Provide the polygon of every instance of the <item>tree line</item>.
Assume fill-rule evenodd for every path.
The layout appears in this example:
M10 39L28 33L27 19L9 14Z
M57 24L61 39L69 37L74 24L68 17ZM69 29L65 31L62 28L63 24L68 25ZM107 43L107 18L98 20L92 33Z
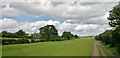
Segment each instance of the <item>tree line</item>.
M110 45L110 47L117 47L117 51L120 55L120 4L117 5L113 7L113 9L108 13L110 13L108 18L109 22L109 26L113 27L112 28L111 30L107 30L104 32L100 34L95 37L96 39L101 41L107 45Z
M68 31L64 31L62 35L63 36L59 36L58 34L58 30L53 26L55 25L48 25L43 27L42 26L39 30L41 31L39 33L29 34L28 35L25 31L21 30L18 31L14 33L9 32L5 31L3 31L0 33L1 37L6 38L14 38L12 39L2 39L2 43L3 45L14 44L18 44L29 43L38 42L53 41L58 41L69 40L74 38L78 38L78 35L74 35L70 32ZM18 39L13 39L15 38L20 38Z

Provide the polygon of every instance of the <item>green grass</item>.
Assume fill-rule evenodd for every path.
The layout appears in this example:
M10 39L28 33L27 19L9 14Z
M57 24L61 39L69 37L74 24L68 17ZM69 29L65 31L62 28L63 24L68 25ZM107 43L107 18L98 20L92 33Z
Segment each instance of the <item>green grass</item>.
M99 55L102 56L102 53L99 46L97 45Z
M120 56L117 52L117 47L110 47L110 45L104 45L107 49L111 51L114 55L119 55Z
M0 44L0 57L2 57L2 46Z
M93 43L93 39L91 38L92 39L86 38L87 39L83 38L79 38L81 39L75 39L63 41L49 42L32 43L30 44L20 44L10 45L6 45L1 48L3 48L3 52L2 55L5 56L92 56Z

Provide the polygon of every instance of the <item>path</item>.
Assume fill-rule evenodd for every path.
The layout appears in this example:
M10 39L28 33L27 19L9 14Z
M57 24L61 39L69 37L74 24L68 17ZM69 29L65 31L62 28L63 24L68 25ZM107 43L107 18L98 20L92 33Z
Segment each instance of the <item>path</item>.
M96 43L97 43L95 39L94 42L93 52L92 56L99 56L99 53L98 48Z
M93 53L92 56L104 56L103 58L106 58L106 56L115 56L115 55L113 55L108 49L106 49L106 47L103 46L100 42L98 42L97 40L94 40L94 47L93 47ZM96 57L93 57L93 58L96 58ZM98 58L98 57L97 58Z

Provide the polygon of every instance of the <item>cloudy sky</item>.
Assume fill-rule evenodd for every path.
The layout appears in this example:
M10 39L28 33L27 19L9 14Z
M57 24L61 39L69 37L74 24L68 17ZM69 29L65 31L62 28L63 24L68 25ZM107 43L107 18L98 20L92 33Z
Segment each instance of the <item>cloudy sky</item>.
M83 36L96 35L108 29L110 29L109 25L108 27L108 22L107 17L109 16L109 12L112 8L113 6L117 5L118 2L57 2L46 1L42 2L5 2L1 3L0 8L0 12L3 14L0 14L0 27L1 27L0 31L5 30L11 32L15 32L21 29L31 34L32 33L37 33L39 32L39 28L44 26L48 24L50 25L54 25L58 30L59 31L59 35L61 35L63 31L70 31L74 34L80 35Z

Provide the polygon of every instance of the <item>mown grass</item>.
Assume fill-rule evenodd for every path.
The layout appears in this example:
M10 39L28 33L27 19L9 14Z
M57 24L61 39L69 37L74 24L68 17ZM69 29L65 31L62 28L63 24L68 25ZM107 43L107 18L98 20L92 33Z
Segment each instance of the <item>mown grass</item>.
M93 39L91 38L78 38L80 39L75 39L63 41L49 42L32 43L30 44L20 44L10 45L6 45L2 47L3 49L2 55L5 56L92 56L93 43Z

